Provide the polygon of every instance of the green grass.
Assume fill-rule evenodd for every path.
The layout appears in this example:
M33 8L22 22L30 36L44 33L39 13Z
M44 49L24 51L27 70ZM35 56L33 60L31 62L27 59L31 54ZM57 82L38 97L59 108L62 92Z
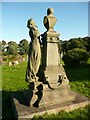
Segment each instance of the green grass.
M3 89L2 94L2 114L4 118L9 118L9 117L13 118L14 115L13 112L11 104L11 100L10 96L11 98L11 93L13 92L20 91L24 90L28 88L28 84L25 82L25 78L26 68L27 64L25 63L21 63L23 64L18 65L14 67L15 66L11 67L13 66L2 66L2 91Z
M2 81L3 87L2 85L3 91L15 91L23 89L26 89L27 87L27 83L25 81L26 65L26 63L22 63L22 64L15 66L11 67L13 66L3 66L2 69L2 73L3 73L2 77Z
M3 113L2 113L4 118L13 118L14 115L13 112L11 104L11 99L10 97L12 92L22 91L28 88L28 84L25 81L25 76L27 63L23 62L25 63L22 63L16 66L17 67L2 66L2 87L3 91L2 94L3 92L2 99L2 104L3 110L2 108ZM90 61L88 61L88 65L85 66L85 65L77 67L78 68L69 68L65 67L65 70L68 77L70 81L70 85L72 90L84 95L85 96L89 97L90 99L90 93L88 92L90 87ZM53 118L58 119L56 118L61 118L61 120L63 120L65 118L75 118L77 120L84 119L85 117L85 120L89 120L88 115L89 115L90 107L90 106L86 106L86 107L76 110L73 111L68 113L64 111L61 112L55 115L55 114L50 115L46 114L42 116L35 117L32 119L38 119L49 118Z
M0 66L0 90L2 90L2 66Z
M62 120L71 120L69 119L74 120L74 119L77 120L89 120L90 116L90 112L89 114L90 110L90 106L87 106L83 108L80 108L76 110L70 111L72 112L61 111L57 114L53 114L49 115L50 114L45 114L42 116L36 116L32 119L35 120L44 120L42 119L48 120L46 119L55 120L59 119Z
M90 91L89 93L90 85L90 74L89 76L90 72L90 66L80 66L77 68L66 68L65 66L66 73L69 79L70 83L71 89L75 91L88 97L90 97Z

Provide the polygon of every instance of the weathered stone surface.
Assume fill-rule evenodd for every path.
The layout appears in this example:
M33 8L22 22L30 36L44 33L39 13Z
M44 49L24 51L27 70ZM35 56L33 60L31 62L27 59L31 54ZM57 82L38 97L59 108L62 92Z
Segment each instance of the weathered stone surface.
M53 28L56 23L57 19L54 17L53 12L54 12L53 8L48 8L47 11L47 16L45 16L43 21L44 25L48 32L49 31L54 31Z
M44 70L44 75L46 79L49 83L51 86L55 88L56 84L58 85L59 76L63 77L62 78L62 84L64 85L68 85L69 80L68 79L67 77L64 69L60 62L60 55L58 46L59 38L58 36L60 35L57 33L53 34L53 32L51 33L52 32L48 32L52 34L46 34L46 31L42 36L43 45L42 56L42 65L45 69ZM51 36L48 36L49 35Z
M25 81L27 82L36 81L38 79L36 75L39 69L41 62L41 50L39 40L40 42L40 34L38 28L35 23L33 19L32 18L28 20L27 25L27 26L30 30L29 29L29 34L31 38L30 46L29 46L28 61L26 73L26 77Z
M60 34L55 31L53 30L55 29L53 29L56 22L56 19L54 15L53 14L53 9L51 8L50 7L47 11L48 15L47 13L47 16L44 17L44 26L46 27L47 31L43 34L42 35L42 41L43 45L42 52L42 65L44 68L44 76L47 82L48 81L51 87L52 85L52 88L58 88L59 81L61 81L61 83L59 83L66 86L66 85L68 86L69 81L67 77L63 67L60 62L60 53L58 45L59 47L59 36Z
M15 115L18 119L21 118L31 118L35 116L36 115L42 115L46 113L50 114L53 113L57 113L61 111L61 110L65 110L69 112L70 111L76 109L80 107L84 107L86 105L90 104L90 99L72 91L68 88L62 88L61 86L61 89L54 90L50 90L44 91L43 97L42 97L43 99L41 100L40 107L35 107L31 106L31 107L27 104L25 95L22 93L16 93L12 94L12 103ZM35 96L34 97L35 99Z

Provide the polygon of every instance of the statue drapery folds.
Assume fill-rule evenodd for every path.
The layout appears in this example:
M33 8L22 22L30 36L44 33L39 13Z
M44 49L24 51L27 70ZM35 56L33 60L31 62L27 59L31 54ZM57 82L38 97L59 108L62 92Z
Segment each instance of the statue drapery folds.
M32 18L28 20L27 25L27 26L30 30L29 29L29 34L31 38L30 47L29 48L28 59L28 63L26 73L26 80L24 81L30 82L38 80L38 77L36 75L38 72L41 60L41 55L40 40L40 34L38 28L35 23L33 19Z

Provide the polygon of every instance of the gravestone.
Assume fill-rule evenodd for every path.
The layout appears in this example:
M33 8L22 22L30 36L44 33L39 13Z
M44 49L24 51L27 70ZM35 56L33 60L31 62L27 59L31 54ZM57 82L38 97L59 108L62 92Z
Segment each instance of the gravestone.
M27 69L26 76L26 82L30 83L29 84L28 90L22 92L18 92L14 94L12 94L12 104L13 108L16 118L31 118L35 116L33 115L41 115L45 113L57 113L62 110L70 111L77 108L82 107L89 104L90 102L90 101L88 98L76 93L71 90L69 85L69 81L66 74L64 69L60 61L60 56L58 44L59 44L59 36L60 34L55 31L54 30L54 24L55 26L57 20L54 15L53 12L53 8L48 8L47 12L47 16L45 16L43 22L46 29L46 33L45 31L41 36L42 37L42 41L43 42L39 43L40 38L38 29L34 21L33 22L31 18L28 22L28 28L30 28L30 32L29 33L32 41L30 45L31 49L29 56ZM38 62L38 65L33 64L33 66L32 67L32 63L36 63ZM40 43L41 45L41 51L40 48ZM41 60L41 66L40 63L40 58ZM32 25L31 23L30 21L32 21Z

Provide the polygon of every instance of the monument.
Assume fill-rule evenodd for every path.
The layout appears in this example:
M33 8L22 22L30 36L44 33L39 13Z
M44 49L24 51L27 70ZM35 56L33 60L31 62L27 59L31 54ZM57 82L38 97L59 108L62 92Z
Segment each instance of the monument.
M27 25L27 26L29 29L29 34L31 38L30 47L28 57L28 62L26 72L26 77L25 81L29 83L29 87L28 90L21 93L15 94L12 95L12 104L16 118L31 118L35 115L40 115L46 113L57 113L61 110L71 111L72 110L77 108L82 107L90 103L90 99L89 101L88 98L76 93L71 90L69 85L69 81L60 60L60 56L58 44L59 44L59 35L61 35L54 30L54 24L55 26L57 20L55 16L54 17L54 12L53 8L48 8L47 12L47 16L45 16L43 22L46 29L46 33L45 31L41 36L42 37L40 40L40 34L37 26L36 25L36 24L32 18L28 20Z
M42 52L42 66L44 67L45 71L45 79L46 77L49 83L53 88L58 87L59 83L60 80L61 82L61 84L64 85L68 85L69 80L68 80L64 70L61 63L60 62L60 57L59 46L58 48L59 44L59 36L60 34L55 31L54 30L54 25L55 25L57 20L53 14L54 11L53 8L48 8L47 12L47 16L45 16L43 21L44 25L47 30L44 34L42 34L43 49Z

